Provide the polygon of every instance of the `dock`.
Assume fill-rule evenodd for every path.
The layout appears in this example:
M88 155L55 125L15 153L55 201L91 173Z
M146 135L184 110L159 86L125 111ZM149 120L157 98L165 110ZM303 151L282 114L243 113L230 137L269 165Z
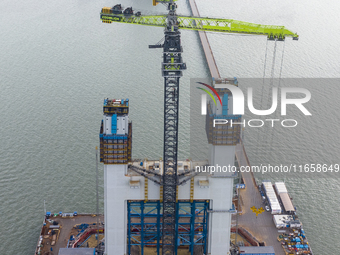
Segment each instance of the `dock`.
M216 62L214 57L205 31L198 31L199 37L205 54L206 60L207 61L211 76L214 78L221 78L220 75ZM197 17L201 17L200 16L195 0L189 0L189 2L193 16Z
M242 214L238 216L238 226L246 229L254 236L259 240L264 241L266 246L273 246L276 255L285 255L280 242L278 242L277 238L279 234L278 230L275 226L272 218L272 214L266 211L256 217L255 213L252 212L250 208L254 206L257 208L264 207L263 201L261 197L260 193L256 184L254 176L252 172L246 172L241 174L246 187L246 188L240 191L240 195L243 201ZM245 150L243 143L241 143L236 146L236 156L239 166L251 166Z
M58 255L61 248L67 248L72 245L70 241L70 237L74 235L73 242L78 241L83 241L77 245L80 246L83 242L83 247L91 247L91 243L90 236L89 230L97 230L97 218L95 214L77 214L79 215L68 214L68 215L56 213L49 216L45 216L41 230L40 235L35 252L36 255L51 254ZM99 229L102 234L103 231L103 223L104 219L103 215L99 215ZM92 240L92 244L96 245L96 241ZM83 228L79 228L79 226L84 226ZM92 245L94 249L96 247ZM91 239L95 239L94 237Z

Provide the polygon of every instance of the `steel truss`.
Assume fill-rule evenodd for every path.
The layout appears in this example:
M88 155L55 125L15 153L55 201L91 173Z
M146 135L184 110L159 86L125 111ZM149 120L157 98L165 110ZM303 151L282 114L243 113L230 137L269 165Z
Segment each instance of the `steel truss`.
M164 166L163 181L163 201L162 234L162 255L172 255L177 253L176 232L176 219L177 205L176 201L177 183L177 163L178 141L178 121L179 99L179 79L182 75L182 70L186 70L186 64L183 63L181 55L182 51L180 35L178 28L178 24L176 12L177 5L171 0L168 6L169 13L168 13L166 26L164 34L165 34L163 48L162 76L164 77L164 127L163 162ZM154 48L160 47L158 45Z
M158 201L127 201L127 209L128 223L127 227L128 241L128 254L132 254L132 251L136 251L140 254L143 255L145 246L155 246L157 249L157 254L160 254L160 250L163 225L162 220L163 216L162 211L162 202ZM175 214L175 227L176 248L179 246L187 246L191 254L207 254L208 217L209 201L195 200L193 202L179 201L176 203L178 208ZM177 248L173 253L177 255Z

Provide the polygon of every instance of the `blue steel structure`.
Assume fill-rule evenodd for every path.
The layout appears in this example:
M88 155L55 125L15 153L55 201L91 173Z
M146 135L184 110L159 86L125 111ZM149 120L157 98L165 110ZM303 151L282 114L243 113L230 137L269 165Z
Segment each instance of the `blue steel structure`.
M228 115L228 95L227 93L223 95L223 99L221 100L223 100L222 111L222 115Z
M127 220L128 254L131 254L132 246L139 246L140 254L143 255L145 246L156 246L157 250L157 254L160 254L162 235L162 228L163 206L162 201L159 200L155 201L127 201ZM202 251L198 254L207 254L208 220L209 200L194 200L193 202L183 201L178 201L175 220L175 241L176 250L174 250L176 255L179 246L187 247L192 255L197 254L197 251Z

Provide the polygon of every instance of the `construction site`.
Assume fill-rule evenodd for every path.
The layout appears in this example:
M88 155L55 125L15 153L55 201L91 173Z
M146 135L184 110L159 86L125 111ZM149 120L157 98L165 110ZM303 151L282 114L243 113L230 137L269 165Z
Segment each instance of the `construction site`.
M115 98L105 98L103 104L103 118L100 124L98 161L104 165L104 216L97 213L87 215L74 213L46 213L40 237L35 254L84 255L88 254L125 255L161 254L166 255L274 254L279 255L312 254L301 223L297 225L298 218L286 189L280 184L273 185L269 182L257 184L253 172L239 172L239 167L250 165L242 140L241 125L215 125L214 120L223 119L241 122L242 115L233 114L233 87L239 87L237 78L220 76L206 33L211 32L262 35L275 44L290 38L297 41L298 35L282 26L261 25L233 20L212 18L201 18L195 0L188 0L193 16L177 16L177 6L174 0L154 0L153 4L163 4L168 11L167 15L144 16L140 11L134 11L132 7L124 8L119 4L101 9L100 17L103 23L124 23L164 27L164 39L156 45L149 45L151 49L163 48L161 69L164 80L164 118L163 153L161 158L156 160L133 159L133 140L139 137L133 137L133 122L129 117L129 112L133 110L133 103L129 99ZM199 84L205 92L208 88L212 93L212 100L207 100L206 95L202 94L205 104L205 129L209 146L209 158L196 161L189 159L178 159L179 82L186 68L182 58L181 29L197 31L211 75L209 84L203 83ZM212 172L196 170L211 166L233 166L237 171ZM292 217L277 219L277 225L273 219L273 215L288 215Z

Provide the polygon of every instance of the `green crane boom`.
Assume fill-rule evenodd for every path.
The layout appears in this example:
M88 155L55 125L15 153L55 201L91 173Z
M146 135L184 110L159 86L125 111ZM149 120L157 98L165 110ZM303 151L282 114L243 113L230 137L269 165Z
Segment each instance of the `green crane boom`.
M264 25L246 22L230 19L209 18L205 17L177 16L178 28L183 29L201 31L248 34L259 35L266 35L270 39L274 39L283 40L287 37L291 37L295 40L298 40L298 35L282 26L268 25ZM104 6L101 13L101 18L102 22L107 23L117 22L122 23L136 24L143 25L161 27L165 27L167 23L167 15L149 15L145 16L141 15L130 15L106 13L109 8Z

